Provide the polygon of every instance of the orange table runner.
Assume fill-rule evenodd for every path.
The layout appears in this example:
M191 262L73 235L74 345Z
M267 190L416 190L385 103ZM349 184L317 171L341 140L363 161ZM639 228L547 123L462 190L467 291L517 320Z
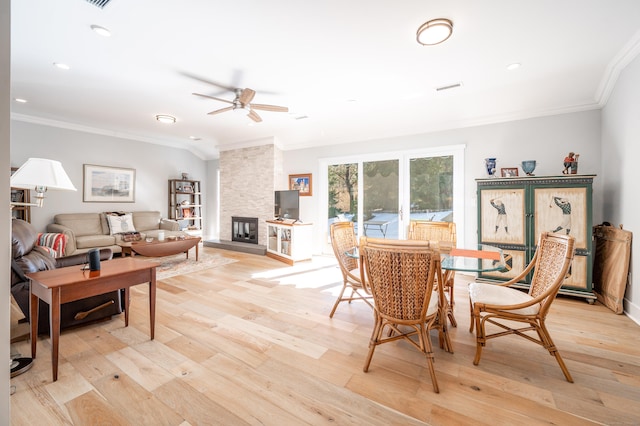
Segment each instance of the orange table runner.
M495 251L472 250L468 249L463 249L453 248L450 253L451 256L458 256L485 259L500 260L500 253Z

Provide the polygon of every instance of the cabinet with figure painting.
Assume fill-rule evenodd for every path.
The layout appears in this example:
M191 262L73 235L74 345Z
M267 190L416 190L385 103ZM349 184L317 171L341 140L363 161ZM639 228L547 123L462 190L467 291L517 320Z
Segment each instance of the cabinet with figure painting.
M503 250L507 266L504 270L479 274L482 281L505 281L515 277L526 268L534 255L539 235L543 232L553 232L571 235L576 239L576 251L570 272L561 289L560 294L583 297L590 303L596 300L592 288L592 187L594 175L477 179L478 215L478 242L499 247ZM531 274L515 287L528 288L531 278Z

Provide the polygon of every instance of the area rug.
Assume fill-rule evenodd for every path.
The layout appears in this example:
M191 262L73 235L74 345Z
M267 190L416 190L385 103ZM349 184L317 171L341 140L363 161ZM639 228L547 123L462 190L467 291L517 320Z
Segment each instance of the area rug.
M161 264L156 270L156 277L158 280L195 272L217 267L236 262L237 260L223 257L219 255L204 253L200 252L198 261L195 260L194 253L190 253L188 260L184 253L171 256L161 257L152 257L136 256L136 258Z

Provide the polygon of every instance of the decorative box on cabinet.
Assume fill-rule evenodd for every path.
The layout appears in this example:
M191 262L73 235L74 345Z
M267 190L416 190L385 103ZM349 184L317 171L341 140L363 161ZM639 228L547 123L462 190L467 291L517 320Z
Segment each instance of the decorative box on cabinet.
M307 260L312 258L312 224L306 223L301 223L289 224L278 221L266 221L268 229L268 238L266 255L273 258L292 265L298 261Z
M190 235L195 236L201 236L203 215L202 214L202 196L200 182L196 180L176 179L170 179L168 192L169 196L168 205L168 218L179 221L181 228Z
M477 179L478 231L478 243L494 245L503 249L507 262L507 271L482 273L478 277L483 281L506 281L518 275L529 263L535 253L537 241L541 232L548 231L573 235L576 240L576 250L570 272L559 293L566 295L584 297L590 304L596 300L592 288L592 186L594 175L571 175L565 176ZM525 280L514 286L522 288L529 288L531 273Z

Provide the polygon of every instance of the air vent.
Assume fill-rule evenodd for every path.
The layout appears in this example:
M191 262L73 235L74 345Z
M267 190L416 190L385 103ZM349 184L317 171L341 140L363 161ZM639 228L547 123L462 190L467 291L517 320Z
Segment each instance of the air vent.
M100 8L104 8L111 0L86 0L87 2Z
M435 90L438 92L447 90L461 87L462 85L462 83L456 83L448 85L439 87L438 86Z

